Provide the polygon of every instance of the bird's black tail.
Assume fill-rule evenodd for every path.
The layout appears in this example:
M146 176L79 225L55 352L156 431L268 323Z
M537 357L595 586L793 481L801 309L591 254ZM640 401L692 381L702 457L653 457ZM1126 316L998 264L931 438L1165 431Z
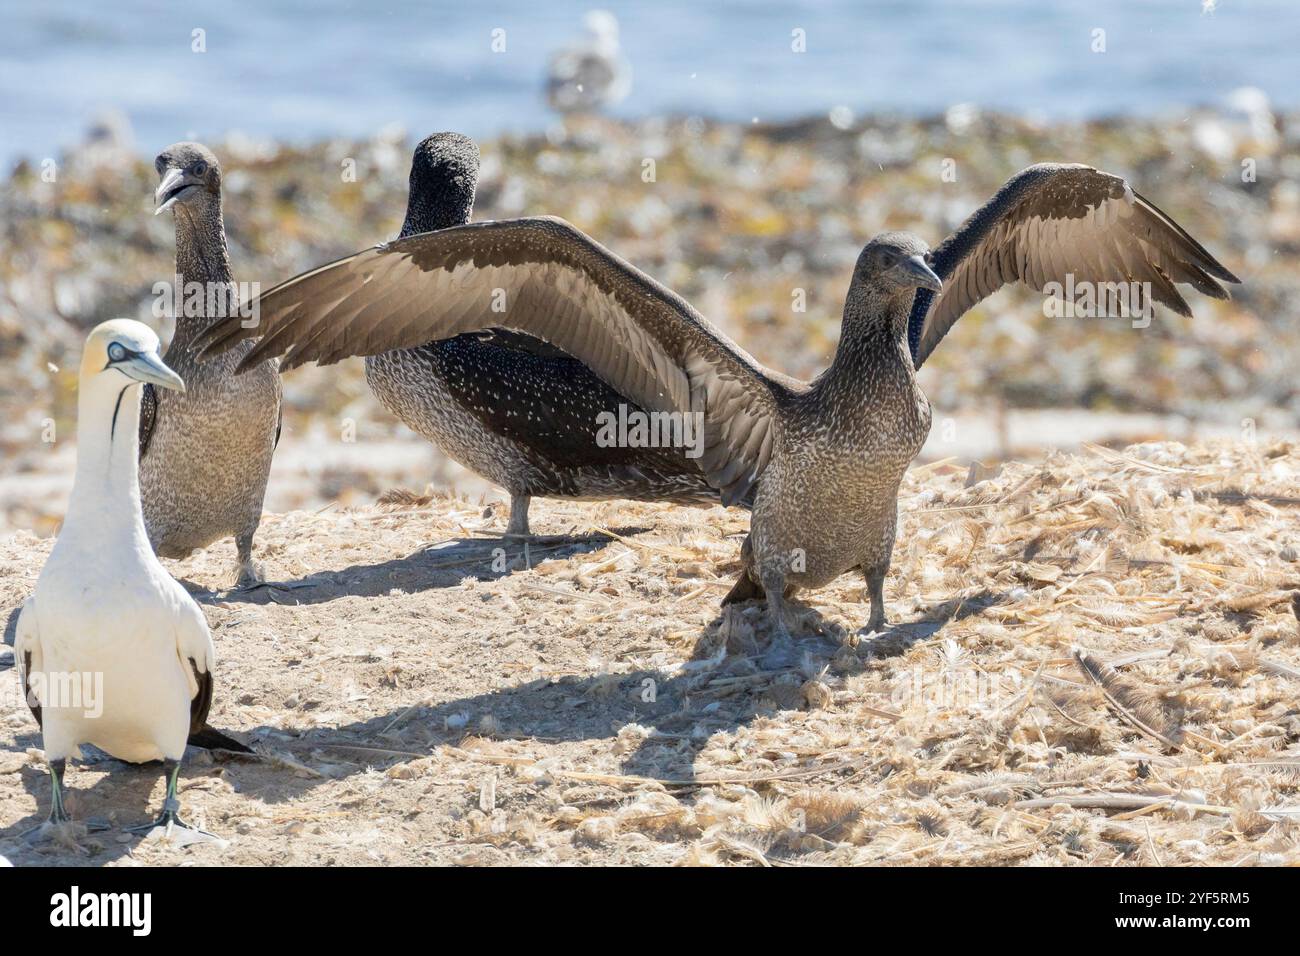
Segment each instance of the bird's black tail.
M200 730L191 734L188 739L189 745L208 750L221 750L244 754L251 754L255 753L252 749L204 723L204 725Z

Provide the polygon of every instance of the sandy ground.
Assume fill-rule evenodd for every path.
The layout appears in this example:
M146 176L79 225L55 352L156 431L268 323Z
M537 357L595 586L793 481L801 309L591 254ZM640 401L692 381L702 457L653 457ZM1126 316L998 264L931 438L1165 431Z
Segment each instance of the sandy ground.
M985 480L943 460L912 469L902 491L903 527L886 591L894 627L879 636L856 635L867 614L856 579L800 596L803 666L769 673L757 665L769 632L760 606L719 611L749 518L737 511L608 503L534 502L533 542L502 541L503 509L473 501L408 495L356 508L265 515L257 552L278 587L231 593L232 543L168 566L203 602L220 658L212 723L254 745L258 759L190 751L181 794L188 813L228 842L184 848L123 833L156 813L164 791L157 767L132 767L92 751L68 773L74 819L107 818L115 828L34 845L17 836L43 819L50 801L38 730L21 699L9 649L0 650L0 854L15 864L774 864L1267 864L1300 862L1300 642L1290 594L1300 583L1296 536L1300 451L1285 444L1164 444L1011 462ZM52 541L21 531L0 542L0 619L7 619L31 589ZM1091 677L1072 652L1086 650Z
M270 511L315 510L333 504L353 506L371 503L385 490L412 480L412 475L452 494L487 500L503 500L501 490L450 459L418 435L393 420L368 394L358 401L366 427L356 441L346 442L322 422L288 431L274 458L264 505ZM1194 440L1239 438L1243 431L1238 425L1189 420L1179 416L1064 408L954 411L936 408L934 427L917 461L924 463L944 459L994 461L1043 455L1049 450L1078 451L1086 442L1116 447L1147 440L1169 439ZM61 441L27 462L25 467L0 473L0 536L27 528L49 537L60 523L75 473L75 441ZM1283 429L1258 428L1253 440L1264 445L1286 437Z

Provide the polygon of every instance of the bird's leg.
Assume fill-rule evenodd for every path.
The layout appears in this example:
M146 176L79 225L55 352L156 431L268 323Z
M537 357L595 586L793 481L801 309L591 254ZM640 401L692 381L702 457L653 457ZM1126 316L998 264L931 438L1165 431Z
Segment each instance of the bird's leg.
M794 666L798 661L798 654L793 637L786 624L786 587L783 575L771 573L763 575L761 585L767 596L769 615L772 625L772 634L768 649L760 658L759 663L764 669L773 670Z
M51 824L67 823L70 819L66 811L63 798L63 779L66 769L66 759L60 758L49 762L52 796L52 805L50 814L47 822Z
M869 622L858 632L864 636L883 631L886 623L885 614L884 583L888 568L887 564L874 568L865 569L866 589L865 596L869 599L871 607Z
M186 831L186 836L181 842L188 844L192 842L219 842L219 838L183 821L180 816L180 802L178 798L178 780L181 764L179 760L166 759L164 763L164 771L168 782L162 810L158 818L150 823L126 828L127 832L150 833L161 828L168 836L175 830Z
M530 536L528 517L531 496L512 493L510 513L506 534L517 536Z
M244 531L236 537L238 570L238 575L236 587L240 589L251 589L259 587L265 584L265 578L263 569L252 557L252 545L256 527L256 522L252 527Z
M63 778L66 767L66 759L62 758L49 761L49 768L51 783L52 803L49 815L43 823L22 833L20 837L26 837L47 831L51 828L70 822L70 818L66 811L63 798Z

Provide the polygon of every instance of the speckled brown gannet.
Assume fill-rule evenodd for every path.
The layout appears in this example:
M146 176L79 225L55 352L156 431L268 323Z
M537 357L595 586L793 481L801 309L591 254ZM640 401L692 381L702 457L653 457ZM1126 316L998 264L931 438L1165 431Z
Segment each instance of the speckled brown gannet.
M1040 291L1070 280L1079 291L1091 283L1145 282L1149 298L1186 315L1190 310L1174 285L1181 282L1221 299L1235 277L1170 218L1134 191L1123 179L1085 166L1041 164L1020 172L931 254L922 240L904 233L884 233L867 244L857 259L844 306L840 343L829 369L809 383L766 371L680 298L560 219L534 218L474 224L399 241L313 270L272 289L262 297L259 328L224 320L206 333L198 347L215 353L259 334L260 342L241 362L251 364L282 354L286 368L400 347L481 327L483 302L502 288L510 304L498 323L545 339L580 359L616 389L650 409L703 414L705 440L701 468L729 503L756 489L750 533L741 551L745 570L725 602L766 596L779 643L789 643L782 608L794 589L821 587L851 569L863 573L872 609L866 631L878 631L885 623L884 585L896 532L898 486L931 427L931 407L916 383L915 370L959 315L1004 284L1021 281Z
M162 568L147 539L139 496L136 441L142 383L184 392L184 382L160 357L158 337L142 323L121 319L100 324L88 336L80 365L77 464L73 490L64 524L32 594L22 606L17 622L14 655L28 703L41 729L53 787L49 824L67 823L63 782L67 758L78 754L80 744L89 743L122 760L135 763L164 759L167 787L162 813L154 823L134 830L171 826L193 831L178 818L177 777L189 735L213 732L205 724L213 693L214 649L203 613L184 588Z
M609 386L576 359L537 338L496 328L366 357L366 379L375 396L410 428L440 447L450 458L506 489L512 498L507 534L529 535L528 511L533 495L595 499L622 498L704 504L719 503L719 492L708 484L687 442L675 447L638 447L602 441L602 421L636 421L645 411ZM479 151L472 139L450 132L431 135L416 146L411 167L408 204L399 239L469 222L479 170Z
M213 153L197 143L177 143L161 152L154 163L162 181L156 191L157 213L172 210L175 226L176 328L164 358L187 384L186 392L159 392L147 385L143 396L139 442L141 464L140 481L146 528L158 555L180 559L229 535L236 538L239 587L261 583L263 573L252 557L253 538L259 523L272 457L279 437L281 414L281 385L275 361L261 362L246 375L236 377L232 371L243 354L230 354L200 367L191 348L195 338L213 319L239 313L223 224L220 167Z

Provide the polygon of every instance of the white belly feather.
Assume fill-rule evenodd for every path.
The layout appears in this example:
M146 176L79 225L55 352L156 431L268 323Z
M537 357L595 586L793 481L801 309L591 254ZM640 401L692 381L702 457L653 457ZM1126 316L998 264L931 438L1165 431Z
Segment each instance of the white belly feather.
M35 615L40 667L34 666L30 681L41 701L45 750L51 759L75 754L78 744L89 743L124 761L137 762L182 757L190 726L190 703L198 686L178 650L178 615L188 617L192 600L149 555L131 554L128 560L98 561L73 541L60 540L43 571L28 610Z

